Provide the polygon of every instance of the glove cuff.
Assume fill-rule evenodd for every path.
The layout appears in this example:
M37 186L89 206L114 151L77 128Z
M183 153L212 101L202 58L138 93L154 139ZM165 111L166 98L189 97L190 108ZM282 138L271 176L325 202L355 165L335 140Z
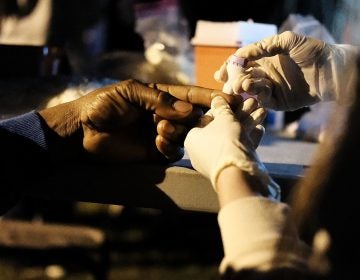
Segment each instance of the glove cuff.
M267 171L265 167L258 159L255 152L252 157L256 160L240 160L235 157L231 157L223 160L215 169L216 171L212 173L212 175L210 178L211 182L214 188L217 193L217 181L221 171L230 166L235 166L244 171L248 173L249 175L254 176L259 179L261 185L257 186L259 190L262 195L276 201L280 201L281 191L279 186L270 176Z

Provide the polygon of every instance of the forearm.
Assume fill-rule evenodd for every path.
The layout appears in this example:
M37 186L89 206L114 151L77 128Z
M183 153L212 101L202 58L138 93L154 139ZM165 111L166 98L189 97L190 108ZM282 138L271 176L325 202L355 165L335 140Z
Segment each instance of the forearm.
M289 268L299 270L304 269L306 260L307 251L307 247L298 239L297 232L292 222L291 209L285 204L276 202L258 195L259 194L255 191L257 182L255 181L244 172L236 167L228 167L221 172L218 181L218 195L221 208L218 218L224 249L224 257L220 269L223 274L229 268L235 271L241 271L245 269L252 269L256 271L265 271L282 268Z
M254 191L251 185L251 177L247 173L240 169L234 166L230 166L222 170L218 178L217 185L219 203L221 208L227 204L235 200L242 198L255 196L260 195L255 191Z

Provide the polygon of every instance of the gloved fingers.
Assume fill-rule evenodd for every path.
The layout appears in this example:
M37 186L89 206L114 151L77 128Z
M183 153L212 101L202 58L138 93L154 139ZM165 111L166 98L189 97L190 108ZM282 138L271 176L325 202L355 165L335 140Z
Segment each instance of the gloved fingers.
M248 68L243 72L246 74L252 75L250 76L253 78L262 78L267 77L267 73L258 65L259 66L252 66Z
M268 37L262 40L252 44L250 44L242 48L240 48L236 51L235 55L245 58L249 60L256 60L265 57L273 56L279 54L289 54L291 50L307 38L303 36L290 31L285 31L283 33Z
M194 126L195 127L197 127L201 128L206 126L207 125L214 119L214 115L212 110L210 108L204 115L199 118L197 122Z
M214 79L218 82L223 82L223 83L227 81L228 79L228 77L226 69L226 62L224 62L220 68L214 73Z
M157 124L157 133L161 136L172 142L177 143L181 146L183 145L183 142L189 129L187 126L183 125L164 119Z
M181 159L184 155L184 149L177 144L164 137L158 134L155 140L156 146L159 152L165 156L170 162L173 162Z
M244 91L250 93L257 95L263 92L270 94L271 94L272 90L272 82L267 78L256 78L250 77L248 76L247 78L243 80L241 86Z
M261 125L265 119L267 114L267 111L262 107L260 107L255 110L242 122L243 126L247 128L248 129L252 129L256 127L257 125Z
M258 80L267 77L266 73L261 69L259 68L253 68L246 70L243 74L239 74L232 84L232 88L235 94L241 94L245 92L249 93L250 94L257 94L256 92L252 92L248 87L249 80ZM247 81L246 85L245 81Z
M264 57L270 56L270 55L267 51L262 48L262 44L260 44L261 40L260 42L254 43L238 49L235 53L235 55L241 57L245 58L249 61L253 61Z
M242 86L242 82L243 84L244 80L249 79L252 77L250 73L245 73L239 73L234 80L231 85L233 91L235 95L240 95L245 92Z
M184 146L187 151L191 151L192 146L196 145L199 140L202 139L201 134L201 132L203 128L197 127L195 127L191 129L186 136L185 140L184 141Z
M225 83L228 79L228 73L227 68L228 62L233 55L231 55L221 66L214 74L214 78L217 82L221 82ZM244 65L246 64L245 62Z
M236 118L240 121L243 121L250 116L251 113L258 108L258 102L253 98L248 98L243 102L242 106L238 106L234 113L235 113Z
M248 68L249 69L253 67L258 67L261 65L256 61L247 61L245 69L246 68L245 72Z
M271 98L273 90L273 84L269 79L265 78L252 78L248 79L245 79L242 84L242 87L244 91L252 95L257 95L257 99L261 105L264 105L268 103Z
M249 133L249 137L251 140L254 149L257 149L265 132L265 128L262 125L258 124L260 125L256 125L254 129L252 129Z
M229 116L233 117L234 115L234 114L230 106L224 98L220 96L217 96L212 100L211 105L211 112L216 120L217 117L224 116Z
M208 116L212 118L214 118L213 110L211 109L210 109L203 115Z

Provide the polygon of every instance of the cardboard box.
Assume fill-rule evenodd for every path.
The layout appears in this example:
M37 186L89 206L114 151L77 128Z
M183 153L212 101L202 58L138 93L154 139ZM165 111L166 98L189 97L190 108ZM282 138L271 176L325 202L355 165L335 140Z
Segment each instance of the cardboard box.
M217 71L230 55L234 53L238 48L257 41L277 33L277 29L276 25L271 24L255 23L251 21L246 22L242 21L230 22L215 22L199 20L196 26L195 36L192 38L191 42L194 47L195 61L195 84L199 86L217 89L222 89L223 84L215 81L214 76L215 71Z
M222 89L223 84L218 82L213 78L214 74L226 60L227 58L237 50L237 47L210 46L209 46L194 46L195 56L195 69L196 85L199 86L217 89Z

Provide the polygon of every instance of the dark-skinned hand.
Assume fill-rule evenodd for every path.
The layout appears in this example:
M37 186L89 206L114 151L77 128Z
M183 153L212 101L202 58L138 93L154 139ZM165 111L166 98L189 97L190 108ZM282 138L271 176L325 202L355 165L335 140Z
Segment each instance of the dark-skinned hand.
M108 162L173 162L183 157L183 141L187 133L195 124L203 114L203 107L210 107L212 98L220 94L231 104L237 104L240 99L236 97L227 95L220 91L193 86L186 86L159 84L146 84L133 80L128 80L100 88L76 100L39 111L40 115L51 129L67 143L69 150L73 150L75 154L83 154L91 158Z

